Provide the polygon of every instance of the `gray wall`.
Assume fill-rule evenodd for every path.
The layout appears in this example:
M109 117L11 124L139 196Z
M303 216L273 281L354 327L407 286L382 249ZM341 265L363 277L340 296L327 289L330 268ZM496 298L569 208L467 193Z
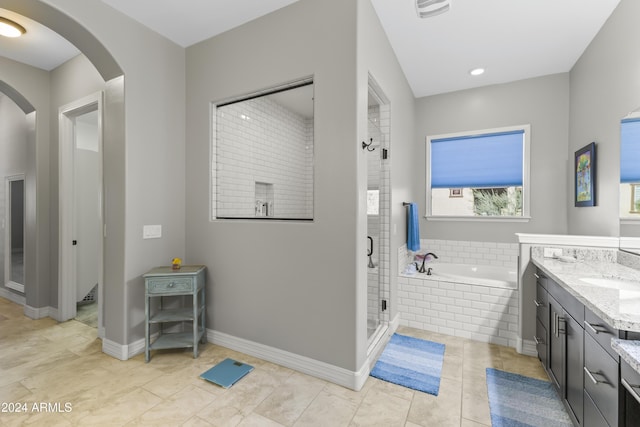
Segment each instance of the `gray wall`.
M110 341L127 344L143 337L144 302L141 275L153 266L167 264L172 257L184 255L184 197L185 189L184 172L185 50L97 0L78 2L74 0L0 0L0 6L24 14L45 24L76 44L96 67L106 81L105 110L105 216L107 224L107 237L105 241L105 334ZM40 248L46 248L38 258L39 267L27 272L27 283L31 273L47 284L38 287L47 298L36 298L35 307L49 306L49 248L56 243L48 238L49 230L58 226L49 219L49 200L57 199L48 186L50 159L48 145L39 140L33 151L33 177L38 171L38 207L33 203L32 220L37 222ZM46 117L38 119L38 138L49 138L49 86L38 87L39 82L29 82L26 74L15 79L25 83L12 85L35 106L38 112L46 111ZM162 239L142 240L142 224L163 224ZM126 99L123 87L122 70L126 76ZM46 96L45 103L35 102ZM27 220L30 214L27 199ZM1 74L7 73L3 65Z
M187 218L186 225L188 262L208 265L207 328L353 370L357 368L354 353L356 337L356 259L363 259L357 251L358 193L356 177L358 156L354 86L356 79L355 1L331 0L325 1L303 0L187 49ZM209 222L209 192L210 102L244 94L310 75L314 76L315 117L314 170L315 195L314 221L310 223L273 221L220 220Z
M416 100L416 122L417 136L412 148L414 154L411 161L418 172L415 176L420 190L413 194L420 206L421 213L425 213L425 140L427 136L464 131L478 130L524 124L531 124L530 154L531 187L531 221L525 222L428 221L421 217L420 224L421 238L437 239L506 242L516 242L515 232L530 233L563 234L567 233L567 186L566 181L568 162L566 146L569 136L569 73L563 73L509 83L420 98Z
M418 166L414 160L415 128L414 97L376 14L369 0L358 0L358 50L357 89L359 114L358 119L359 142L367 138L367 98L368 72L371 74L390 102L390 145L389 160L391 164L391 213L390 246L390 318L392 321L397 314L397 282L398 270L397 249L406 242L406 208L401 204L406 201L413 201L419 193L418 181ZM366 233L366 227L366 213L366 155L362 151L359 165L360 170L358 190L360 200L364 200L358 224L358 254L362 254L357 265L359 278L366 277ZM361 364L366 350L366 343L359 334L357 359ZM366 328L357 323L366 320L366 315L359 311L356 320L357 334L366 333ZM367 308L359 299L358 310ZM361 291L364 285L359 280L357 290Z
M30 103L35 110L26 115L26 127L25 204L25 289L26 304L31 307L45 307L49 305L49 233L49 104L49 73L39 69L0 57L0 79ZM41 192L36 195L36 184Z
M622 0L614 12L571 71L571 97L570 136L568 154L572 158L575 151L593 141L597 142L597 176L596 199L598 207L576 208L573 204L573 194L574 178L571 170L567 176L570 187L568 206L569 232L575 234L617 236L640 236L640 225L619 225L619 167L620 145L620 120L630 112L640 107L640 56L634 42L640 39L640 28L637 24L637 18L640 14L640 2L633 0Z

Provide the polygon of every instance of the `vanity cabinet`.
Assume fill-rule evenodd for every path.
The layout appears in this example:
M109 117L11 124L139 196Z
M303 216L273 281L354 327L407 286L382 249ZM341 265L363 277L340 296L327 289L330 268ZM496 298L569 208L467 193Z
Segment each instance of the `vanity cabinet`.
M548 367L548 342L549 338L548 334L549 326L549 316L548 293L546 289L546 277L536 274L537 283L536 288L536 298L533 300L536 308L536 332L534 339L538 355L544 367Z
M566 291L548 277L546 280L548 295L549 327L548 334L548 353L547 372L556 388L575 425L582 426L583 422L583 397L584 381L583 377L584 353L584 332L582 325L584 318L584 306Z
M575 425L582 427L640 427L640 418L634 418L631 422L627 412L640 406L631 407L625 400L625 394L620 381L620 357L611 346L611 338L633 339L637 335L624 331L620 331L612 327L579 301L564 288L538 270L536 290L536 334L535 338L539 357Z
M620 337L619 331L613 328L588 309L585 309L585 351L584 372L585 394L590 397L598 411L610 426L619 426L619 415L623 410L622 396L619 383L620 365L620 358L611 346L611 339Z

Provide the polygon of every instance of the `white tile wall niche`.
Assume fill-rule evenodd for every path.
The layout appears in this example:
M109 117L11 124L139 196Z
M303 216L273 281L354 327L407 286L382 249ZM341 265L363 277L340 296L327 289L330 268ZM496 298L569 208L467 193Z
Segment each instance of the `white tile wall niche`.
M400 324L421 329L515 348L517 344L519 313L519 291L515 289L505 289L447 281L399 276L398 281L398 309L400 316ZM518 252L518 244L509 244L505 243L422 239L420 253L432 252L439 256L438 261L448 263L479 264L517 268ZM404 245L398 249L399 268L401 272L414 256Z
M218 108L211 118L215 139L212 147L212 217L255 217L256 181L273 185L273 217L313 219L313 119L300 116L270 99L256 98Z

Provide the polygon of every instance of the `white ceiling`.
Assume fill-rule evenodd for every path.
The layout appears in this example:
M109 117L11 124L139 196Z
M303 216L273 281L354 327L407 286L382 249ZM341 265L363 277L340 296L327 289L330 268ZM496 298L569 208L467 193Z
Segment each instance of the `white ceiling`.
M448 13L425 19L418 19L413 0L371 0L415 96L419 97L569 71L617 5L620 0L452 0L452 8ZM290 4L298 0L214 0L101 0L184 47L194 44ZM28 29L26 35L18 39L0 38L0 55L44 69L49 71L78 53L75 48L45 27L23 17L0 9L0 15L17 21ZM474 67L484 67L487 71L483 76L472 78L467 72Z
M0 37L0 55L16 61L49 71L55 68L66 61L78 55L79 52L73 45L53 31L37 22L16 13L0 8L0 16L7 18L22 25L26 29L26 33L22 36L18 38L12 38Z

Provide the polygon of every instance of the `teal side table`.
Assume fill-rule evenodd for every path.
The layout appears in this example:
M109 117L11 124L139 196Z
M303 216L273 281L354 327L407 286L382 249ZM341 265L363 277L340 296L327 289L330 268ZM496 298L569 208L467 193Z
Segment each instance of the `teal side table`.
M206 343L205 324L205 293L206 267L201 265L186 265L177 270L173 270L171 266L156 267L144 274L145 286L145 361L149 363L151 350L158 349L183 348L193 348L193 357L198 358L198 343ZM165 324L174 324L180 322L191 322L192 331L176 332L165 332ZM185 304L175 309L173 304L169 309L166 299L175 299L175 297L183 297L182 303L186 295L192 297L192 303L190 307ZM151 343L151 327L155 324L159 325L159 336ZM152 312L151 303L154 298L159 299L159 308Z

